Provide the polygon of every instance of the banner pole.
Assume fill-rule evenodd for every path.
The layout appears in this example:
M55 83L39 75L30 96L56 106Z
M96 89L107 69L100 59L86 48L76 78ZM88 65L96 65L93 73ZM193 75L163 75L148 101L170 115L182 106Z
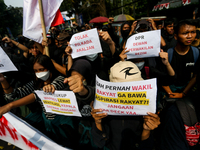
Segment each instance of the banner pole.
M47 41L46 30L46 28L44 18L43 11L42 0L38 0L40 12L41 24L42 24L43 36L44 40ZM48 46L45 46L46 55L49 56L49 51Z

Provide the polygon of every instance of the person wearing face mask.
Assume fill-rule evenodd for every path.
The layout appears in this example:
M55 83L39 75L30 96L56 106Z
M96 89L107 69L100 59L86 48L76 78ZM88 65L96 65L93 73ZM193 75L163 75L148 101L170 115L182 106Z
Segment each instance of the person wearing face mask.
M121 26L120 31L122 39L122 41L120 43L120 51L122 51L125 46L127 40L129 36L129 34L131 30L131 24L128 22L124 22Z
M53 49L51 49L49 53L50 53L50 57L57 63L62 66L63 64L63 58L65 58L65 50L68 45L69 40L70 42L71 36L68 32L63 32L59 33L59 34L56 39L58 41L58 45L57 48Z
M6 80L2 74L0 76L0 81L5 93L6 97L10 102L6 105L0 107L0 116L14 108L25 105L31 104L35 102L40 104L43 111L36 111L25 118L26 121L32 125L39 125L39 129L57 143L70 148L74 148L79 140L73 140L77 137L78 132L74 130L74 124L71 117L59 115L51 114L46 112L42 103L38 96L32 91L39 90L43 89L44 92L52 92L52 93L56 90L61 90L65 88L65 82L70 86L67 88L76 93L76 97L79 105L82 101L90 103L90 97L93 101L94 97L94 91L88 87L87 88L82 84L83 77L77 73L70 76L64 80L64 76L58 76L58 73L54 67L53 63L49 57L44 55L41 55L36 58L34 62L33 69L35 73L35 78L32 82L17 89L13 89ZM22 98L13 102L13 98L17 97L17 98ZM35 109L37 108L32 108Z

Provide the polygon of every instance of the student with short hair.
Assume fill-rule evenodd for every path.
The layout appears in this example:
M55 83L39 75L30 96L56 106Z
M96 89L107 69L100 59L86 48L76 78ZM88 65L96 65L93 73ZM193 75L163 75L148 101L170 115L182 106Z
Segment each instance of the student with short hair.
M170 98L181 98L185 96L189 93L191 88L192 88L196 81L196 76L197 75L193 74L194 70L194 66L197 59L199 55L199 51L196 47L191 47L191 45L194 40L196 36L196 25L194 21L192 20L184 20L180 21L175 29L175 34L174 36L177 41L177 43L175 47L168 50L168 58L171 65L175 72L176 79L167 85L163 86L164 89L167 93Z

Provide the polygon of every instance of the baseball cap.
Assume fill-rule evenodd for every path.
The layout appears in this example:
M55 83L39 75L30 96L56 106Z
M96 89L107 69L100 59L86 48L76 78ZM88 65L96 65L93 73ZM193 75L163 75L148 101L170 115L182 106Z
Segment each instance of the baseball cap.
M115 64L115 65L111 67L110 72L110 77L109 75L110 81L111 82L122 82L139 81L144 79L141 77L141 73L137 66L132 62L130 61L121 61Z

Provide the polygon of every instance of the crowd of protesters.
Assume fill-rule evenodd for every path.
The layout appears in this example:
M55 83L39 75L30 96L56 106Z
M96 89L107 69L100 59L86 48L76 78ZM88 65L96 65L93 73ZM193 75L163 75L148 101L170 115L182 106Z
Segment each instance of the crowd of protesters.
M98 150L102 149L115 150L145 150L149 149L168 150L195 150L200 149L200 106L198 94L200 90L199 86L200 76L199 61L200 37L200 19L190 19L180 20L173 18L166 18L163 23L156 22L152 19L123 22L119 29L115 29L112 25L114 18L110 17L106 26L100 23L91 25L87 24L80 26L74 22L73 27L65 30L60 30L56 27L51 27L47 35L47 41L43 40L42 43L38 43L19 35L16 41L6 37L2 38L1 46L17 68L18 72L12 72L0 73L1 90L0 115L10 111L26 121L57 143L65 147L73 149L91 149ZM95 96L95 81L96 75L101 79L112 82L123 82L144 80L153 78L157 78L157 110L155 114L150 112L145 116L111 116L99 109L93 109L93 103ZM34 92L34 90L41 90L54 93L55 90L72 91L75 93L80 112L83 117L75 117L52 114L46 111L39 97ZM161 30L161 37L159 57L127 59L126 41L131 36L138 33L151 31L152 30ZM71 54L73 50L70 46L70 40L73 34L91 29L97 28L103 53L94 54L72 59ZM139 74L123 78L116 73L127 67L133 67ZM46 55L45 46L49 47L49 56Z

